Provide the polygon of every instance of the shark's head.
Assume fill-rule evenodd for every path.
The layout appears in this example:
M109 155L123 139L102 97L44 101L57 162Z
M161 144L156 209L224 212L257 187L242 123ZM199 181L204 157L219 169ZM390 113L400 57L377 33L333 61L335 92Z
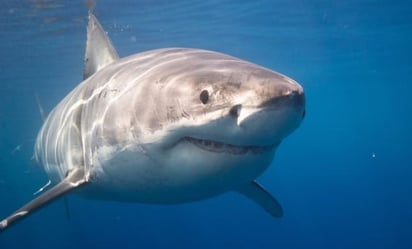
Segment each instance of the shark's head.
M209 151L219 153L230 152L231 148L224 145L232 145L233 153L250 152L249 149L266 149L275 148L282 140L299 126L305 114L305 99L303 89L297 82L283 75L248 62L214 52L198 50L192 54L188 53L187 60L192 63L183 69L185 73L172 72L174 76L167 79L167 83L161 86L161 97L157 99L156 113L163 113L165 122L158 120L157 124L163 128L162 134L167 134L169 143L164 143L170 146L189 142ZM168 133L163 133L166 129Z
M228 189L239 184L253 180L265 170L272 160L276 148L282 140L298 127L305 115L305 99L302 87L293 80L283 75L248 62L218 53L203 50L176 49L157 52L156 58L165 62L150 70L150 74L145 79L151 85L137 91L139 96L143 92L144 96L134 98L135 117L136 129L140 135L136 135L143 148L150 157L165 169L166 175L173 175L170 180L180 184L196 182L196 184L203 182L208 193L213 193ZM196 195L200 196L201 189L196 189ZM150 97L150 92L157 93ZM148 126L142 128L142 123ZM147 110L141 110L146 106Z

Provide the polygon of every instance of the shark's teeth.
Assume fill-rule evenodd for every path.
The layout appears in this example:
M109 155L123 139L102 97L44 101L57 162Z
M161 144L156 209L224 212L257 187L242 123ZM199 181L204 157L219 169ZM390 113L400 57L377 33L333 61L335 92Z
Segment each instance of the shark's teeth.
M242 155L250 152L251 153L255 154L264 153L270 151L275 147L273 146L241 146L230 144L228 144L216 141L201 139L194 138L190 137L185 137L184 140L204 150L205 150L218 153L227 153L239 155Z

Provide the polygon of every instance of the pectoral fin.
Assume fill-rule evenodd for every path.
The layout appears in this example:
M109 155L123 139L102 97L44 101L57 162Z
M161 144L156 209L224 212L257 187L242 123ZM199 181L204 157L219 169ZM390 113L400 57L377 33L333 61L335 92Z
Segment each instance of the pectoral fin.
M265 188L255 181L253 181L249 183L240 187L236 191L257 203L259 205L264 209L270 214L273 216L278 218L283 216L283 210L280 204L279 203Z
M0 231L4 230L14 223L32 213L36 210L50 203L54 200L60 197L66 193L82 185L86 182L84 175L84 168L77 168L71 171L70 171L66 178L56 185L36 198L25 205L0 222Z

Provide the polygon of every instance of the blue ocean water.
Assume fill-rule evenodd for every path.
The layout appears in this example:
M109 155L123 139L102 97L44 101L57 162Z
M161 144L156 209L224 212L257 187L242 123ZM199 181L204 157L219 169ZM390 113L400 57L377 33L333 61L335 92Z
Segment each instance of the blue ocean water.
M282 202L286 216L274 220L253 203L238 195L230 193L205 201L175 206L160 206L85 200L74 195L69 196L70 220L67 215L62 201L56 201L0 235L0 248L234 248L397 248L412 248L412 134L412 104L410 94L412 90L412 5L410 1L366 0L362 1L292 0L232 1L228 0L136 1L129 0L115 1L101 0L97 2L96 15L108 32L121 56L161 47L194 47L219 51L245 59L289 75L304 86L307 98L307 114L302 126L281 144L273 164L259 180ZM47 182L47 178L32 160L34 140L43 122L34 99L37 93L46 111L50 110L82 79L87 11L82 1L3 0L0 4L0 215L5 216L32 198L34 192Z

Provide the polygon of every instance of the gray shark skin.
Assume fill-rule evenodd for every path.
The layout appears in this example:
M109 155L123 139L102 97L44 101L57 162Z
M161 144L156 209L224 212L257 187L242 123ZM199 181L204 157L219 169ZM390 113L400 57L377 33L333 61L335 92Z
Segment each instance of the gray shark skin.
M35 160L42 166L52 183L51 188L0 222L0 230L4 230L17 221L57 198L72 190L88 198L121 201L161 204L185 203L209 198L230 191L236 191L257 203L274 217L282 217L283 211L277 200L255 181L267 168L272 161L277 147L281 141L299 126L305 114L305 99L302 87L293 80L279 73L231 56L206 50L183 48L169 48L154 50L120 58L103 29L93 14L89 13L85 61L84 80L53 109L46 119L37 137L35 148Z

